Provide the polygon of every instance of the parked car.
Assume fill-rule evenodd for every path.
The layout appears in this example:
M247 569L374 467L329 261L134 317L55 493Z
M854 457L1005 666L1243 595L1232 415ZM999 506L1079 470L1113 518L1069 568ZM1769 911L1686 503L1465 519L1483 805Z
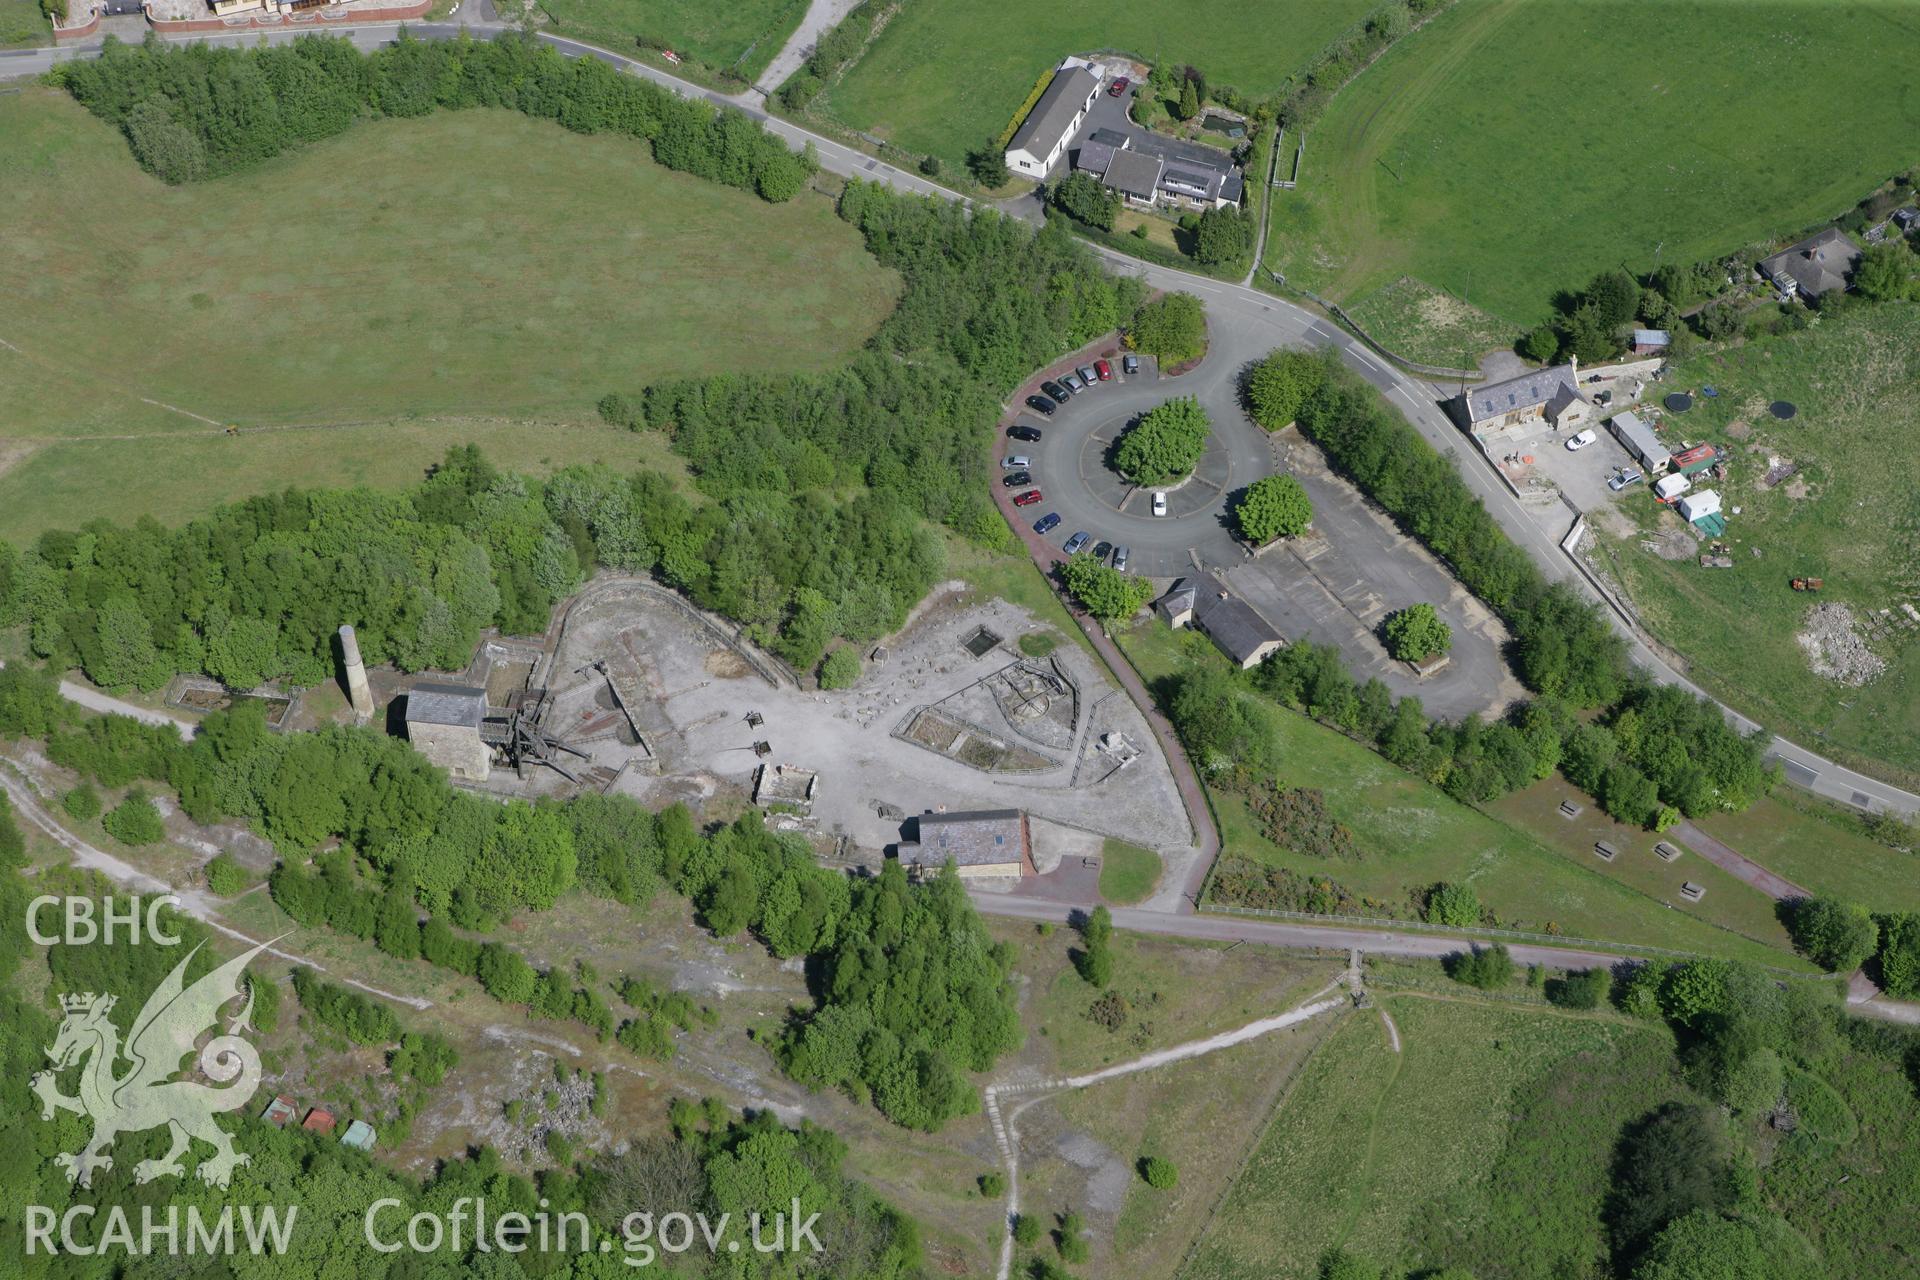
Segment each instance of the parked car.
M1003 486L1010 488L1018 488L1031 484L1031 473L1026 470L1008 472L1003 478Z
M1042 501L1043 493L1037 489L1031 489L1014 497L1013 502L1015 506L1027 506Z
M1050 397L1057 403L1063 403L1067 400L1070 393L1059 381L1049 380L1041 383L1041 392Z
M1103 382L1112 380L1113 374L1110 363L1103 358L1095 362L1093 367L1099 381Z
M1597 442L1599 436L1593 429L1585 429L1570 437L1566 442L1567 451L1577 451Z
M1641 482L1645 478L1643 472L1637 469L1627 468L1617 473L1608 480L1608 487L1615 492L1621 491L1633 484Z
M1163 517L1167 515L1168 511L1166 496L1164 492L1155 492L1152 499L1152 515L1156 517Z
M1090 535L1084 531L1077 531L1067 540L1063 547L1063 551L1070 556L1077 554L1086 546Z
M1130 558L1130 547L1122 545L1116 548L1113 555L1113 568L1118 571L1125 571Z
M1003 470L1013 471L1030 469L1032 464L1029 456L1016 454L1005 457L1002 462Z
M1069 393L1077 393L1085 388L1075 373L1070 372L1063 375L1060 380Z
M1112 81L1108 89L1109 96L1117 98L1125 94L1131 83L1130 78L1122 76Z
M1112 550L1112 545L1107 540L1099 540L1093 545L1091 553L1096 559L1104 562Z
M1033 528L1036 534L1045 535L1061 523L1061 517L1056 513L1048 513L1034 523Z
M1139 358L1135 355L1130 354L1123 357L1122 368L1124 373L1128 375L1138 374L1139 366Z
M1009 438L1023 442L1034 443L1042 440L1042 432L1037 428L1023 424L1019 424L1008 428L1006 433Z
M1086 387L1092 387L1098 379L1095 369L1091 366L1081 366L1075 372Z
M1046 417L1052 417L1057 407L1055 402L1043 396L1037 394L1028 396L1025 401L1026 405Z

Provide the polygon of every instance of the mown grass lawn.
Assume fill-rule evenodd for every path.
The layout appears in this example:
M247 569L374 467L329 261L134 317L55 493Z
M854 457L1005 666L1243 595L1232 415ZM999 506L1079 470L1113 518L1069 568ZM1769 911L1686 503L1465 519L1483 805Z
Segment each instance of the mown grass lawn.
M1679 523L1642 492L1619 506L1634 526L1601 546L1650 631L1688 660L1690 678L1764 724L1812 748L1908 785L1920 784L1920 626L1894 629L1869 644L1888 664L1886 672L1864 688L1847 687L1814 674L1796 637L1815 603L1845 602L1860 619L1884 609L1903 619L1902 603L1920 605L1920 395L1920 303L1865 308L1797 334L1759 341L1687 361L1675 373L1678 387L1714 386L1719 395L1665 421L1666 436L1717 442L1732 452L1729 478L1715 484L1731 514L1727 533L1735 568L1703 571L1692 558L1668 561L1643 545L1649 535ZM1763 481L1773 459L1797 465L1800 474L1769 489ZM1817 597L1791 591L1793 576L1821 576L1825 587ZM1775 399L1793 401L1799 410L1791 421L1776 421L1765 407Z
M37 0L0 0L0 48L13 48L43 45L51 42L51 27Z
M1109 838L1104 845L1099 880L1100 895L1113 905L1130 905L1146 898L1156 887L1162 871L1162 862L1154 851Z
M0 99L0 294L6 297L0 349L0 471L18 468L32 450L64 440L124 444L53 464L63 524L126 511L127 491L107 484L167 463L161 436L219 436L221 425L306 427L462 415L583 418L608 390L634 390L662 377L745 369L764 372L830 367L863 342L892 304L897 284L823 200L809 195L780 206L655 166L638 143L608 136L582 137L513 113L475 111L363 123L346 135L218 181L168 189L136 168L123 139L56 90L33 88ZM247 489L331 482L383 464L384 434L374 428L330 465L325 449L286 446L286 468L255 458ZM404 473L416 471L422 450L406 437ZM98 467L96 491L85 494L81 472Z
M1371 0L1266 0L1254 9L1233 0L1105 0L1066 0L1041 6L1007 0L926 0L901 7L862 59L826 95L822 106L842 123L876 134L907 150L934 154L952 165L962 164L968 151L998 137L1042 73L1067 55L1113 49L1148 61L1196 65L1214 82L1262 97L1279 89L1289 76L1373 7Z
M621 51L633 49L637 38L663 41L677 52L690 55L720 71L735 69L750 82L766 67L798 25L808 6L808 0L729 0L724 4L707 0L538 0L538 6L565 32Z
M1577 848L1548 844L1510 818L1506 805L1526 803L1525 794L1494 804L1487 813L1456 801L1357 742L1278 705L1259 703L1275 740L1280 785L1321 789L1331 815L1352 829L1363 855L1355 861L1334 861L1281 848L1269 840L1242 796L1219 787L1210 789L1224 852L1307 874L1328 876L1402 919L1416 918L1418 896L1436 882L1468 883L1505 927L1747 958L1765 964L1796 966L1764 896L1694 860L1690 877L1711 883L1707 902L1685 911L1665 905L1684 876L1669 874L1665 883L1651 854L1604 863L1590 853L1590 838ZM1123 646L1151 685L1193 662L1219 662L1211 647L1176 638L1158 623L1147 623L1121 635Z
M1295 283L1348 303L1405 273L1523 328L1547 313L1556 290L1581 286L1596 272L1625 262L1634 270L1709 257L1837 215L1891 175L1915 163L1920 109L1906 62L1886 52L1920 42L1920 8L1902 3L1731 4L1710 0L1465 0L1400 43L1344 90L1310 131L1300 188L1275 194L1267 260ZM1813 143L1843 120L1844 146ZM1758 157L1787 155L1791 164L1760 163Z
M1399 1028L1403 1050L1394 1054L1378 1015L1350 1014L1310 1061L1182 1269L1181 1280L1229 1280L1257 1276L1296 1280L1314 1276L1322 1251L1341 1246L1379 1263L1438 1267L1461 1252L1442 1234L1463 1230L1476 1253L1474 1275L1593 1274L1528 1268L1516 1263L1547 1251L1587 1261L1600 1249L1600 1209L1619 1126L1679 1092L1668 1033L1599 1016L1574 1017L1537 1009L1399 993L1380 1000Z

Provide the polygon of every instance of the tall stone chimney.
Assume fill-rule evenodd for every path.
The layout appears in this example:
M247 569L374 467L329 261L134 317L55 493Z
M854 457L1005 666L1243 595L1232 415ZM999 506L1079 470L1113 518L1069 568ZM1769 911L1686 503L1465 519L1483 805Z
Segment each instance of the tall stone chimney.
M353 626L349 624L340 626L339 631L347 686L354 712L362 720L372 719L375 711L375 705Z

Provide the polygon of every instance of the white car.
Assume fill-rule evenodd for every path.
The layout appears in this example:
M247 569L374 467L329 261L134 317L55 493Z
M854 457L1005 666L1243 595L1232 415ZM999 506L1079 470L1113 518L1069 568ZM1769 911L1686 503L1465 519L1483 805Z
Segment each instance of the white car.
M1168 511L1166 496L1164 492L1155 492L1152 499L1152 515L1156 517L1163 517L1167 515Z
M1579 432L1567 440L1566 447L1568 451L1577 451L1597 442L1598 438L1597 433L1590 428Z

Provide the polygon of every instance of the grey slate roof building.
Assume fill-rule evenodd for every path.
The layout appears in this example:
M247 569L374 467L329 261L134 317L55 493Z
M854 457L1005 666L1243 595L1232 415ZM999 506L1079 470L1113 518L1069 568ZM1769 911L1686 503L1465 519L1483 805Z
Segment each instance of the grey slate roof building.
M1161 177L1162 163L1158 157L1131 150L1116 152L1104 175L1105 184L1130 199L1141 202L1150 202L1155 199Z
M485 712L485 690L478 688L441 684L428 683L415 686L408 694L405 716L407 723L465 727L478 729Z
M1096 175L1104 175L1116 154L1116 149L1112 146L1089 139L1081 144L1075 155L1074 166L1077 170L1087 171Z
M1031 834L1027 816L1018 809L922 814L916 821L918 842L902 842L897 849L902 862L916 865L920 874L935 874L951 859L961 877L1016 876L1032 872Z
M1257 665L1266 655L1284 644L1282 636L1256 611L1245 602L1231 595L1220 581L1208 572L1178 579L1157 605L1171 627L1195 626L1209 637L1222 652L1243 669Z
M1105 128L1096 128L1088 136L1087 141L1106 146L1113 150L1127 149L1130 141L1128 135L1119 131Z
M1099 85L1098 78L1083 66L1073 66L1057 72L1032 110L1013 135L1007 150L1010 168L1029 173L1043 173L1049 168L1070 135L1078 126Z
M1850 237L1836 228L1829 228L1761 261L1758 265L1759 272L1784 292L1810 298L1817 298L1828 292L1845 288L1848 276L1861 255L1861 249Z
M1563 420L1577 421L1591 412L1591 405L1578 391L1575 369L1570 365L1560 365L1529 372L1505 381L1469 388L1447 404L1459 423L1477 436L1506 427L1542 420L1559 427Z

